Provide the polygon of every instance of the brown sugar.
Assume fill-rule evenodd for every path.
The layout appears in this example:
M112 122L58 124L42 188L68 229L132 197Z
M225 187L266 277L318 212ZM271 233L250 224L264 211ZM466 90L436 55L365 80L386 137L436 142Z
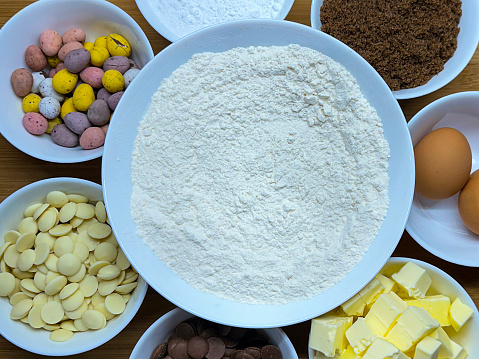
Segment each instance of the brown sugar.
M368 61L378 72L393 91L403 89L416 87L427 83L431 78L442 70L446 61L452 57L457 47L458 25L462 13L460 0L324 0L320 10L321 30L327 33L348 45Z

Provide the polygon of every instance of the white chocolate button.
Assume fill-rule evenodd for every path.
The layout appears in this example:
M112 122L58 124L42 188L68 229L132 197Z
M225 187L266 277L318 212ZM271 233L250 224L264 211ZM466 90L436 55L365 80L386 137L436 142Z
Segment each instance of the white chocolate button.
M93 309L102 313L105 317L107 321L110 320L115 317L115 314L110 313L106 307L105 303L99 303L99 304L93 307Z
M105 296L101 296L97 291L91 298L91 303L95 306L101 303L104 303L106 297Z
M86 274L86 268L85 264L82 263L80 269L77 273L72 276L68 277L68 280L71 282L79 282L84 279L84 278Z
M116 248L113 244L105 242L101 243L95 248L94 253L96 260L101 261L107 261L111 263L114 262L118 254L118 252Z
M125 302L126 305L129 301L131 297L131 294L129 293L127 294L121 294Z
M62 305L65 311L69 311L70 312L75 310L79 308L82 304L84 300L84 295L82 291L77 289L74 293L64 300L62 300Z
M47 203L43 204L39 204L36 208L32 215L33 219L37 221L38 219L38 218L51 206ZM29 211L28 207L27 210L25 212ZM24 216L27 217L29 216Z
M57 272L51 271L49 270L46 275L46 284L47 284L53 280L54 279L60 276L61 275Z
M39 290L44 291L46 286L46 275L41 272L36 272L34 278L33 278L35 286L39 289Z
M6 242L0 245L0 260L4 258L3 257L4 253L9 246L13 244L10 242Z
M0 273L0 296L6 296L10 295L13 291L15 287L15 276L10 273Z
M115 265L109 265L100 269L97 275L97 277L103 280L111 280L119 277L121 271L119 267ZM118 282L119 284L119 280L118 278Z
M53 249L54 252L57 257L61 257L63 255L67 253L73 253L75 247L75 243L71 237L69 236L62 236L58 238L57 238L54 244Z
M105 242L113 244L115 247L119 248L119 245L113 232L104 240L102 241Z
M46 275L49 271L49 270L43 262L42 264L38 265L37 266L37 270Z
M64 310L62 306L59 302L53 300L43 305L43 306L41 310L41 317L45 322L46 324L50 324L50 325L59 323L62 319L64 315Z
M36 286L33 279L32 279L26 278L28 279L22 279L20 283L22 288L23 288L29 292L37 294L41 292L43 290L41 290L37 287Z
M63 300L67 298L73 294L79 287L79 284L77 283L71 283L67 285L60 291L59 295L59 299Z
M89 235L93 238L96 239L104 239L108 237L111 233L112 232L111 227L107 224L99 222L100 223L95 223L89 226L87 230Z
M116 264L121 270L125 270L129 268L130 267L130 263L121 248L118 249L118 254L116 260Z
M118 283L119 285L122 284L123 280L125 279L126 273L126 272L122 270L120 273L120 275L118 277Z
M15 230L8 230L4 235L4 239L5 243L16 243L17 240L21 233Z
M36 221L31 217L27 217L22 220L18 226L18 230L21 234L28 233L32 233L36 234L38 231L38 226Z
M90 297L95 294L98 288L98 281L96 277L89 274L87 274L79 284L80 288L80 290L84 293L85 297Z
M65 311L66 316L71 319L74 320L81 318L82 314L88 309L88 305L87 301L84 300L80 307L78 308L73 311Z
M109 280L103 280L99 282L99 284L98 291L100 295L105 296L106 296L114 292L118 285L118 281L115 277L115 279Z
M84 242L78 241L74 243L74 249L73 254L74 254L79 258L81 262L85 262L87 259L89 255L89 249L87 245Z
M26 279L31 279L34 277L34 273L26 271L22 271L17 268L13 268L11 272L15 277L21 279L21 280Z
M88 198L82 195L78 194L67 194L67 196L69 200L70 201L78 204L79 203L86 203L88 202Z
M116 287L115 291L120 294L128 294L136 288L138 283L136 282L132 282L134 283L131 283L120 285Z
M104 261L98 261L92 264L89 269L88 272L89 274L94 275L96 276L101 268L102 268L110 264L110 262L106 261L102 260Z
M32 299L24 293L20 291L12 295L11 296L9 301L12 306L19 302L20 300L27 299Z
M45 293L50 296L53 296L57 294L64 288L67 283L67 278L64 276L62 276L61 275L48 282L45 288Z
M35 258L35 253L33 249L26 249L28 250L23 251L20 255L17 262L17 268L21 271L28 271L33 266Z
M18 320L26 316L32 307L33 305L33 300L31 299L23 299L14 305L11 310L10 314L10 318L14 320Z
M82 224L84 220L80 218L76 217L74 217L70 220L70 224L71 224L73 228L76 228Z
M77 210L75 216L79 218L86 220L93 218L95 215L95 207L87 203L78 203L77 208Z
M60 222L64 223L68 222L75 216L77 209L77 204L73 202L69 202L62 207L59 212L59 216Z
M101 312L93 310L88 310L83 313L82 318L81 318L84 324L89 328L94 330L99 329L100 329L104 326L106 322L106 318L105 317Z
M126 306L122 296L120 294L116 293L112 293L106 297L105 302L106 309L111 313L115 315L121 314L124 311Z
M120 284L124 285L129 284L135 281L138 277L138 273L134 273L131 275L126 277Z
M46 232L48 231L56 225L57 218L57 214L55 209L51 207L49 207L46 211L42 213L38 219L38 229L42 232Z
M51 253L51 255L50 253L45 261L46 268L47 267L50 271L57 272L58 272L57 266L58 258L56 255Z
M48 244L44 242L43 242L36 246L34 251L35 255L34 264L38 266L39 265L45 262L47 258L50 253L50 249Z
M80 331L88 331L89 329L84 323L81 318L77 318L79 319L75 319L74 322L75 327Z
M64 342L70 340L72 337L73 339L73 333L71 330L60 328L62 329L58 329L51 332L49 337L50 339L51 340L55 342Z
M52 250L56 239L52 235L47 232L41 232L37 234L35 240L35 246L37 246L41 243L46 243L49 247L50 250Z
M61 323L60 325L61 329L65 329L71 331L71 332L75 332L79 330L74 326L74 322L71 318L70 320L66 320Z
M16 242L15 246L18 252L22 252L33 247L35 241L36 233L27 232L19 236Z
M48 296L43 292L42 292L38 294L33 298L34 305L42 305L47 303L48 301Z
M41 311L43 307L44 304L40 305L33 305L28 314L28 322L32 327L37 329L42 327L46 324L44 320L42 319L41 315Z
M60 325L59 324L55 324L49 325L51 324L44 324L46 325L42 328L48 331L54 331L60 329Z
M86 230L84 231L79 233L77 241L84 242L82 243L86 244L89 249L89 251L93 251L100 243L100 241L93 238L89 236Z
M34 203L26 208L23 214L25 218L26 217L32 217L34 213L38 207L42 206L43 203Z
M51 235L58 237L63 236L65 236L72 231L72 225L68 223L63 223L55 226L48 231Z
M64 192L58 191L52 191L47 194L46 198L46 202L53 206L53 207L60 208L69 202L69 198L68 197Z
M107 215L105 207L103 201L98 201L95 206L95 216L98 220L99 222L104 223L106 220L107 219Z
M80 233L84 231L87 231L89 226L94 224L99 223L97 219L95 218L89 218L91 219L84 220L81 225L80 224L77 228L78 233Z

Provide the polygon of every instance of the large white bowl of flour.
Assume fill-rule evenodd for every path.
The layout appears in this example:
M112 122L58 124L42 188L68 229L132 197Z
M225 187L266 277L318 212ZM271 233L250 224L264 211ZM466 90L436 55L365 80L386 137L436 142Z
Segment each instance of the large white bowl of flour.
M301 322L331 310L356 293L382 268L394 250L403 232L411 204L414 186L414 165L412 144L401 109L383 80L359 55L332 37L299 24L272 20L249 20L221 25L192 34L166 48L147 65L125 93L113 118L106 141L102 170L104 197L112 227L127 257L146 281L167 299L193 314L216 322L243 327L275 327Z

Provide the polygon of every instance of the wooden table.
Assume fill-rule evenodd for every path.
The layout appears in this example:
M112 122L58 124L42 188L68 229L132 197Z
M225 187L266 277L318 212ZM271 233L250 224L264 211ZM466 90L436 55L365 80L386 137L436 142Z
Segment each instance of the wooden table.
M53 164L33 158L19 151L0 136L0 201L18 189L32 182L50 177L67 176L81 178L100 183L101 159L77 164ZM158 318L175 307L153 290L149 289L144 303L131 323L118 335L106 344L92 351L74 356L74 358L128 358L135 344L146 329ZM405 231L394 255L421 259L439 267L451 275L465 287L477 305L479 305L479 269L458 266L439 259L423 249ZM408 120L423 107L435 100L449 94L464 91L479 90L479 49L469 64L456 79L443 88L429 95L416 99L400 101L401 106ZM142 27L151 43L156 54L170 43L156 32L145 20L138 9L134 0L110 0L130 14ZM292 341L301 359L307 358L307 340L309 329L309 321L284 328ZM296 0L287 20L310 25L310 0ZM29 0L0 0L0 25L4 24L10 17L33 1ZM20 358L36 358L41 357L18 348L0 336L0 359Z

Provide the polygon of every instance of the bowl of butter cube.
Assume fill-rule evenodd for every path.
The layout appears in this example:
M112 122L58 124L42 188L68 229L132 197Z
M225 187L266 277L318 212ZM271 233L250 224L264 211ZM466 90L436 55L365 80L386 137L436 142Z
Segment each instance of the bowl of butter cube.
M103 201L101 185L86 180L71 178L51 178L29 184L13 193L0 204L0 314L0 334L15 345L33 353L52 356L67 356L88 351L105 343L121 331L131 320L139 308L146 294L147 284L130 264L111 229Z
M415 259L392 257L383 268L365 287L343 304L329 312L312 320L309 341L309 359L331 358L346 359L362 358L367 359L393 358L398 359L457 359L474 358L479 351L479 313L475 304L463 287L449 275L435 266Z

